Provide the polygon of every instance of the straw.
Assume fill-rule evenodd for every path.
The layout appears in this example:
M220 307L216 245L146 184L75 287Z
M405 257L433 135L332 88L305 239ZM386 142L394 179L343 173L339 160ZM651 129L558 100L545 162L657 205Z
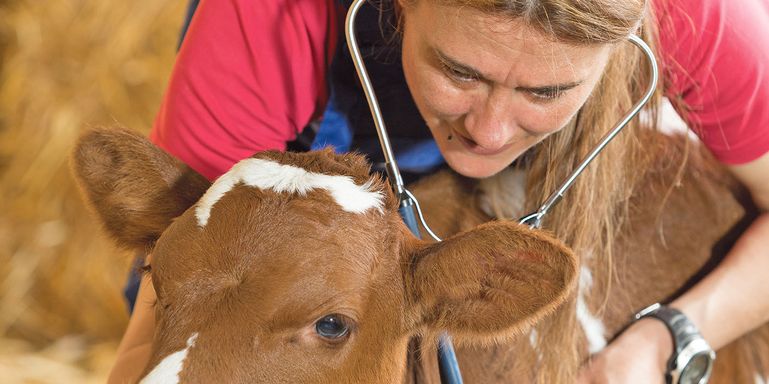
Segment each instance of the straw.
M61 348L61 340L80 340L83 356L91 356L90 350L109 355L125 326L127 318L121 292L132 254L116 249L103 235L93 216L82 202L69 170L68 157L77 136L90 126L119 124L143 132L149 131L172 66L178 34L186 2L149 0L131 1L10 1L0 2L0 352L0 376L4 382L87 382L91 357L68 360L50 356L51 348Z

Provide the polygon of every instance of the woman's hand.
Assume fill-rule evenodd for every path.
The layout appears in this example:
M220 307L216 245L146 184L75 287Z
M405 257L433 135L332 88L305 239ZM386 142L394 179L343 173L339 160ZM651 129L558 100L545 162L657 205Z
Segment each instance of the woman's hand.
M769 287L769 283L760 272L769 269L769 252L766 247L769 232L769 152L758 159L746 164L728 167L733 174L748 188L757 207L763 212L743 234L720 265L695 286L670 304L686 314L713 348L717 350L753 329L769 321L769 295L746 295L745 292L765 292ZM604 350L597 354L581 369L577 382L581 384L592 383L664 383L665 366L672 353L672 338L663 324L655 319L643 319L632 325Z
M672 337L663 323L655 319L643 319L633 324L602 351L591 357L590 361L581 368L577 381L578 384L595 384L614 383L663 384L665 380L666 364L672 353Z

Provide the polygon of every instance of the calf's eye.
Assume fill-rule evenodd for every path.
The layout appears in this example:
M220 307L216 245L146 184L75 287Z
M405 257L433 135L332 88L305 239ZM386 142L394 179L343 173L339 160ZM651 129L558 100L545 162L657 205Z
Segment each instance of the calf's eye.
M350 327L343 315L336 314L332 314L323 317L316 322L315 328L318 335L324 338L332 341L336 341L348 335Z

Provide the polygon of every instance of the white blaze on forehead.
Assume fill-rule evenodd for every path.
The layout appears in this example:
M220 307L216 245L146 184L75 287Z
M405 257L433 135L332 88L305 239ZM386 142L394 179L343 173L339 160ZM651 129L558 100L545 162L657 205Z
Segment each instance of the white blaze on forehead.
M207 224L212 208L222 197L239 183L265 190L271 189L276 192L297 193L303 195L314 189L324 189L328 191L337 204L341 206L344 211L355 213L364 213L369 209L374 208L382 212L383 200L382 192L376 191L371 191L371 182L361 185L356 185L351 177L339 175L328 175L311 172L299 167L277 163L269 160L249 158L239 162L228 172L215 181L198 203L195 212L199 227L203 227Z
M605 327L601 320L592 315L589 310L585 299L593 283L591 271L587 266L583 265L580 270L580 274L576 315L585 333L588 343L589 352L592 354L599 352L606 346L607 342L605 336Z
M187 340L185 348L169 355L165 358L146 376L140 381L140 384L160 384L179 383L179 374L183 368L183 363L191 347L193 347L198 336L198 333L195 333Z

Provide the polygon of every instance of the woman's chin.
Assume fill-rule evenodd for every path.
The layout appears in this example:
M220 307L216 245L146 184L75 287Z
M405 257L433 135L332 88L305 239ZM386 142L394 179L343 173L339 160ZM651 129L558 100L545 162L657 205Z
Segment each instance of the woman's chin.
M479 179L493 176L507 167L514 159L507 160L496 156L492 157L478 156L463 154L451 153L453 154L444 154L446 161L451 168L458 173L466 177Z

